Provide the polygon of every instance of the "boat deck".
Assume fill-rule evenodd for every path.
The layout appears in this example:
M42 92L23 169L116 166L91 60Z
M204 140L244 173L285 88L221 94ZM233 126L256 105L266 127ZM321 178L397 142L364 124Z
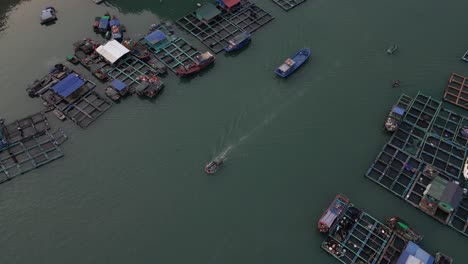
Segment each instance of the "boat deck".
M35 114L34 114L18 120L12 122L3 126L3 130L2 133L5 137L9 144L14 144L18 142L37 135L42 133L46 131L50 128L48 121L44 113L40 112Z
M228 41L241 32L253 32L265 25L273 19L273 16L261 8L254 4L247 1L241 1L240 7L229 12L225 11L212 20L206 23L195 16L194 12L191 13L177 20L177 24L194 36L215 53L220 53L228 43Z
M448 81L448 85L445 89L444 96L443 95L444 100L448 102L468 110L468 78L455 73L452 73Z
M305 2L305 0L272 0L272 1L283 9L283 10L288 11L301 4Z
M352 221L353 225L346 230L342 228L338 229L337 226L332 230L322 244L322 248L343 263L349 264L358 263L375 263L380 257L391 238L389 228L365 212L362 212L356 222ZM355 207L351 204L342 216L336 221L338 222L345 217L348 219L352 219L352 215L350 209ZM340 248L345 249L335 253L331 252L327 249L333 245L339 245ZM387 232L385 234L381 233L383 229Z
M61 157L64 155L59 146L67 139L67 137L62 130L58 130L52 133L47 131L42 132L22 141L15 143L0 151L0 183L2 183L41 166Z
M152 67L139 59L133 56L129 56L121 61L120 61L115 65L111 65L107 66L106 70L108 75L113 79L117 79L123 82L129 87L133 87L140 84L140 76L144 75L151 71L154 71Z
M85 95L64 113L67 116L83 129L87 127L112 106L112 103L105 99L95 92L94 91Z

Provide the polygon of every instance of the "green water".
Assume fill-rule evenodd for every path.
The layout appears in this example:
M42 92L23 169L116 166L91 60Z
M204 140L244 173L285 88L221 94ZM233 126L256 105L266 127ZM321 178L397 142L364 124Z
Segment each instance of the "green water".
M399 215L426 236L422 244L430 253L440 250L454 257L457 264L466 261L467 238L438 223L362 176L388 138L380 128L389 109L402 92L414 96L419 90L439 100L450 73L468 74L468 66L459 59L468 47L466 34L468 2L463 0L442 1L428 0L387 0L377 1L311 0L287 13L268 0L255 0L257 4L272 14L276 19L255 33L252 44L235 58L218 54L215 67L188 81L182 81L172 75L165 79L167 86L163 94L153 102L134 97L114 106L89 128L84 131L69 121L61 124L71 138L63 147L66 157L0 186L0 263L332 263L339 263L318 247L323 239L316 230L316 221L337 192L345 193L356 204L378 218ZM72 53L72 42L84 37L95 37L90 22L107 10L118 15L133 38L143 34L157 18L176 19L196 8L196 0L132 1L128 0L110 1L111 5L97 6L90 1L37 0L20 2L3 0L0 4L0 115L11 121L41 109L41 102L26 95L24 89L33 79L44 75L48 68ZM310 47L313 53L311 60L288 80L277 79L271 71L285 58L304 46ZM206 176L202 170L203 164L229 147L226 165L216 176ZM38 20L39 11L46 5L54 5L59 11L57 24L48 27L40 26ZM400 52L390 57L385 51L393 43L399 44ZM401 89L390 88L393 79L402 80ZM200 43L189 38L198 47L205 49Z

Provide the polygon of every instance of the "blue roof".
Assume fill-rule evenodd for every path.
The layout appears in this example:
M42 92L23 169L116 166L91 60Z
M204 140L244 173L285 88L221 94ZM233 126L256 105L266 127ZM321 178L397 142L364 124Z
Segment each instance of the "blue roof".
M99 24L99 28L102 29L106 29L108 27L109 21L109 20L105 18L101 18Z
M67 97L84 85L85 81L75 74L70 74L51 88L58 94L63 97Z
M145 37L145 40L151 44L155 44L165 39L166 39L166 35L161 31L159 30L157 30L149 34Z
M112 19L110 22L110 26L113 26L120 25L119 20L117 19Z
M397 106L395 106L392 108L392 112L398 114L402 116L404 115L405 111L404 109Z
M111 84L116 90L121 91L127 87L127 85L121 81L117 79L116 79L114 80L113 80Z
M434 262L434 258L416 244L412 242L409 242L397 262L397 264L405 264L409 257L412 256L422 261L422 263L427 264L433 264Z

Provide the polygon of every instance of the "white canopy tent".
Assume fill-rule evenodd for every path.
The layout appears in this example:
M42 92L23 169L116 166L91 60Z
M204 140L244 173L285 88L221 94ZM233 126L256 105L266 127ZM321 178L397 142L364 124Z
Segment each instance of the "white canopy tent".
M129 52L129 50L124 46L117 41L115 40L110 40L112 41L108 41L106 44L99 46L96 50L97 52L112 64L114 63L123 56Z

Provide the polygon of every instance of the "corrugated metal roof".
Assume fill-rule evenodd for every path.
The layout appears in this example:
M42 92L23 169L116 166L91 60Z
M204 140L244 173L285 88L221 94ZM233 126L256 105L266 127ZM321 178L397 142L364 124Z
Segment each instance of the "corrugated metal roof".
M105 44L100 46L96 49L96 53L97 52L112 64L114 63L123 56L129 52L129 50L124 46L117 41L115 40L111 40Z

